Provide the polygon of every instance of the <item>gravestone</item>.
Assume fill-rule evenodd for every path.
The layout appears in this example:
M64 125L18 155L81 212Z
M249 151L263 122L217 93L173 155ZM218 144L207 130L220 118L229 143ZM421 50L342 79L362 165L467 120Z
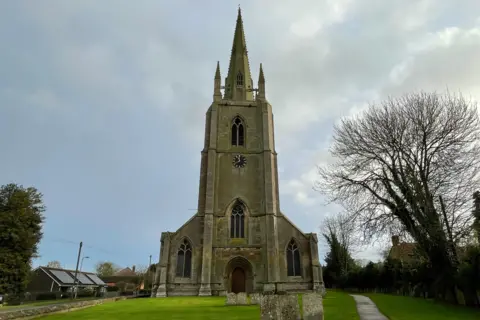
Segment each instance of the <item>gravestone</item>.
M303 295L303 320L324 320L323 309L323 302L321 293L307 293Z
M226 301L225 304L228 305L236 305L237 303L237 295L234 293L227 293L226 297Z
M245 292L241 292L236 295L236 305L246 305L248 304L247 295Z
M262 295L259 293L253 293L250 297L250 304L255 305L260 305L261 303Z
M261 300L261 320L300 320L300 314L297 295L264 295Z

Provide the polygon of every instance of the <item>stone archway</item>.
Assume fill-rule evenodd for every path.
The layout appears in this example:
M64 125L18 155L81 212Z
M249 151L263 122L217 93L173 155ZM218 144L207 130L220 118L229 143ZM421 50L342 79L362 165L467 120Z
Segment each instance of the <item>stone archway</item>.
M227 288L227 292L244 292L248 293L253 292L254 284L254 276L253 269L251 264L245 257L238 256L231 259L227 264L225 271L225 288Z

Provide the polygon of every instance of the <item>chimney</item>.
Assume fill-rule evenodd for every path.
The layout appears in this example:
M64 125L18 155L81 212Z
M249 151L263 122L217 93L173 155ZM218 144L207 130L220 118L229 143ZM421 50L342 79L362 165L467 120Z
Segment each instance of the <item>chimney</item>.
M392 235L392 245L395 246L399 245L399 237L398 235L394 235L393 237Z
M135 265L132 266L132 271L135 272Z

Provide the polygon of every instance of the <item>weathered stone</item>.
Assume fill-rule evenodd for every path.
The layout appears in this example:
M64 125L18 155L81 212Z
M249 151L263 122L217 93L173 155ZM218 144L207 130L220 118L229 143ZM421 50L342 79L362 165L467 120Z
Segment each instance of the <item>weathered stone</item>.
M7 309L0 312L0 320L6 320L22 318L30 318L37 317L41 315L63 312L67 312L109 302L114 302L126 299L126 297L117 297L113 298L81 301L65 303L60 303L42 306L35 306L33 307L25 306L25 308L20 307L11 310Z
M228 305L236 305L237 303L237 295L234 293L227 293L226 297L226 301L225 304Z
M299 320L300 318L300 311L298 302L298 298L296 294L292 294L290 295L283 295L279 296L279 310L280 318L278 319L287 320Z
M261 290L265 292L276 292L276 285L289 284L279 290L288 292L310 290L314 284L323 282L318 256L317 238L315 234L305 234L292 224L280 211L277 155L275 151L273 109L266 99L262 81L259 87L258 95L254 100L251 86L246 53L242 52L242 63L237 59L232 59L238 66L234 75L227 76L228 83L235 81L238 71L246 86L225 87L223 101L220 91L220 76L216 77L214 101L206 113L204 144L201 154L197 213L173 233L162 232L159 275L155 281L166 290L157 289L156 297L183 295L186 291L201 295L211 295L213 290L227 290L233 287L232 272L237 267L244 270L246 291ZM288 245L294 238L302 267L300 277L288 277L287 267L280 266L280 261L286 261ZM190 268L191 274L187 277L177 277L176 264L180 246L185 239L190 243L192 255ZM241 237L231 235L233 208L241 208L244 218L242 225ZM240 257L248 261L242 265L232 266L229 262ZM242 146L231 145L234 135L240 144L241 135ZM246 158L238 164L236 158ZM194 286L196 290L185 289ZM236 45L237 50L244 47Z
M236 304L239 305L247 305L248 303L247 294L245 292L241 292L237 294L236 299Z
M303 320L323 320L324 318L322 293L307 293L303 295L303 307L302 305L303 313Z
M260 303L261 315L260 319L263 320L269 320L278 319L277 308L278 310L277 304L278 306L278 296L274 295L263 295L263 296Z
M253 293L250 297L250 304L255 305L260 305L261 303L262 295L259 293Z
M298 304L298 299L296 295L265 295L261 300L261 320L300 320L300 312Z

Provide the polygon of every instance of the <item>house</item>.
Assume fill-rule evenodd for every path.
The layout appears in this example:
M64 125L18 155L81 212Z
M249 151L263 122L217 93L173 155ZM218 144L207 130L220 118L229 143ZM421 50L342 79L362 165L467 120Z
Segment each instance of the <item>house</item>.
M75 271L66 269L54 268L44 266L40 266L33 271L32 277L27 287L27 291L32 293L39 292L68 292L74 285L74 281ZM77 276L78 288L91 288L99 292L104 292L106 285L95 273L81 271L77 271Z
M389 258L401 261L403 263L408 264L415 261L419 258L416 252L416 243L400 242L400 238L397 234L392 237L392 246L389 252Z
M101 276L102 280L110 287L118 286L122 286L121 291L135 291L144 289L144 280L136 272L135 266L131 266L133 268L127 267L118 271L112 276Z

